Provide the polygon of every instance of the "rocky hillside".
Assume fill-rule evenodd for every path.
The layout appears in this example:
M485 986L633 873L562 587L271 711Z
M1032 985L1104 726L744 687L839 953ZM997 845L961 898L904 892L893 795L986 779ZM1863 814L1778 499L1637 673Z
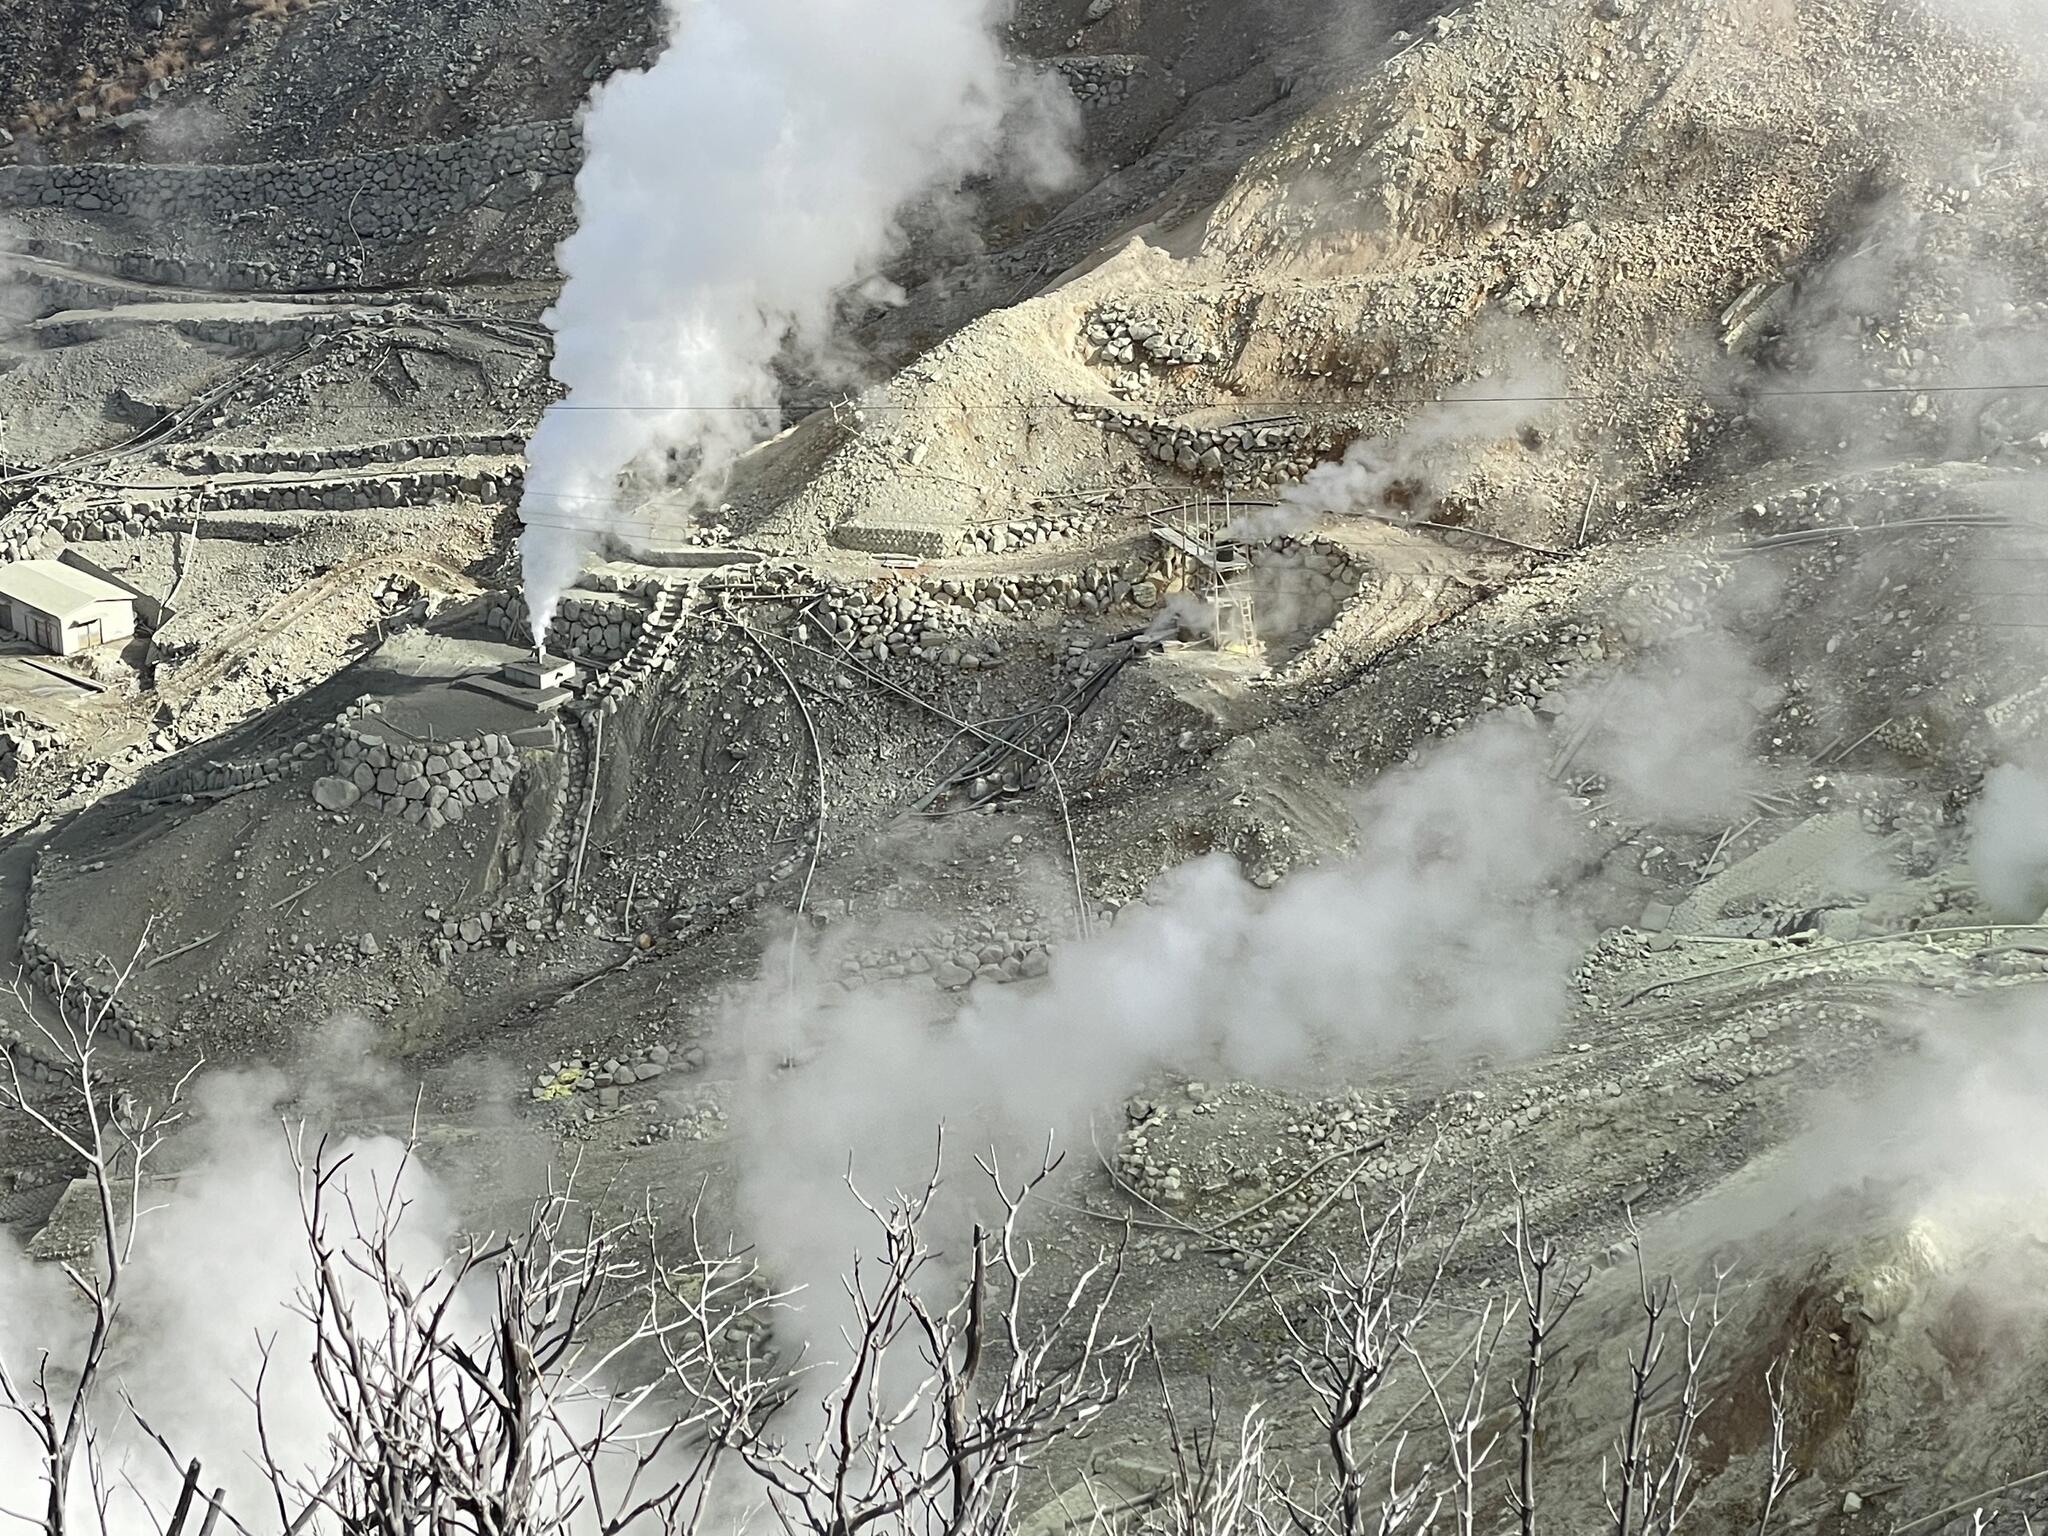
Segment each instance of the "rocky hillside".
M654 6L374 1L115 6L75 0L0 17L0 575L123 583L146 632L63 659L0 641L0 962L23 966L33 1020L119 992L104 1073L141 1100L200 1062L280 1065L297 1108L386 1127L417 1102L467 1230L519 1217L507 1170L565 1157L672 1215L696 1199L788 1282L834 1287L850 1232L828 1218L848 1163L911 1182L940 1122L980 1145L1073 1147L1040 1235L1063 1276L1116 1230L1176 1402L1214 1388L1227 1422L1265 1403L1276 1459L1314 1453L1287 1332L1329 1252L1357 1253L1357 1192L1441 1242L1442 1308L1414 1353L1455 1376L1521 1278L1500 1235L1529 1222L1590 1276L1531 1452L1566 1522L1596 1523L1652 1269L1697 1296L1696 1529L1758 1531L1779 1393L1790 1478L1772 1529L1962 1531L1985 1500L2024 1514L2043 1460L2038 1124L2048 849L2040 568L2048 400L2033 380L2048 315L2044 57L1980 7L1921 0L1492 0L1347 9L1215 0L1029 0L1004 37L1072 97L1074 172L1052 188L994 174L904 213L901 253L836 299L831 344L780 359L788 406L714 489L665 460L635 465L621 517L528 496L526 443L551 400L558 243L575 228L587 93L662 45ZM574 664L559 694L507 683L532 634L515 545L522 522L589 535L545 639ZM1154 1403L1050 1463L1047 1496L1100 1476L1150 1508L1170 1462ZM76 1159L0 1117L1 1222L26 1240L49 1216ZM339 1019L422 1095L373 1092L321 1054ZM1370 1432L1395 1437L1422 1403L1411 1391L1373 1405ZM29 1028L0 1047L54 1071Z

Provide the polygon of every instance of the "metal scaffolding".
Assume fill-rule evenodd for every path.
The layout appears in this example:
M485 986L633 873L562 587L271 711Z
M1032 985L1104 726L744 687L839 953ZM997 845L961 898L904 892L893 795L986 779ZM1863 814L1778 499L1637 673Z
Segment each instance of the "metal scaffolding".
M1186 560L1190 593L1207 601L1213 614L1213 641L1218 651L1256 656L1262 649L1258 638L1249 558L1244 545L1228 533L1237 516L1233 503L1226 497L1222 502L1206 499L1166 510L1151 525L1154 536Z

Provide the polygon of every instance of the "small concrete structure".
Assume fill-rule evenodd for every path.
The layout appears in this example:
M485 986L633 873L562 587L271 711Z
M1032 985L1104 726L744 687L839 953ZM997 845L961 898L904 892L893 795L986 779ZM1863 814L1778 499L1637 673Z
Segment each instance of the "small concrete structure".
M575 664L566 659L538 653L534 656L509 662L502 669L503 678L512 685L545 691L562 687L574 676Z
M71 655L97 646L129 638L136 631L136 593L103 577L58 560L33 560L0 564L0 628L52 654Z
M577 666L570 660L540 652L525 653L503 664L496 676L476 676L465 680L465 686L530 713L543 714L558 708L572 696L566 685L576 676Z

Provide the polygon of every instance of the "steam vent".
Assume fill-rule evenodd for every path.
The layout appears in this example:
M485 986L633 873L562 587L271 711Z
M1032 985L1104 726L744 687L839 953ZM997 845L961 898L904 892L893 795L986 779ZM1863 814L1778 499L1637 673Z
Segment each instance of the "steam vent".
M23 0L0 13L0 1513L42 1536L530 1532L537 1536L2032 1536L2048 1514L2048 410L2048 31L2019 0L1186 0Z

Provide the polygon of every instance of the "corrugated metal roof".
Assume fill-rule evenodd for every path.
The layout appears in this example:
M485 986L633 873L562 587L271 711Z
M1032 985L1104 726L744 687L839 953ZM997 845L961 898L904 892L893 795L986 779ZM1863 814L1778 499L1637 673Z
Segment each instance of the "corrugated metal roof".
M56 560L34 560L0 564L0 598L10 599L36 611L68 622L105 602L133 602L133 595L117 586Z

